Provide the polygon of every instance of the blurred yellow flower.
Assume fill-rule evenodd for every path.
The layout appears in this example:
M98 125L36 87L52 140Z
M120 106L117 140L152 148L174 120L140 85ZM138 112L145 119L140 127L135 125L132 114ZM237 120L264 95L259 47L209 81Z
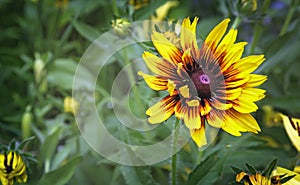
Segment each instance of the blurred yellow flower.
M55 3L55 7L60 9L64 9L68 6L69 2L69 0L56 0Z
M129 4L134 7L135 11L136 10L143 7L148 5L150 2L150 0L129 0Z
M192 23L189 18L184 19L181 27L180 40L180 44L176 44L164 34L155 31L151 36L153 44L161 57L149 52L144 52L143 58L147 66L155 75L146 74L140 71L138 74L143 77L148 86L154 90L159 91L167 90L169 94L159 102L148 109L146 113L149 117L148 121L152 124L160 123L166 120L173 115L183 120L193 139L199 147L206 144L205 128L207 123L211 126L221 128L225 131L235 136L240 136L242 132L250 132L257 133L260 131L260 127L250 113L256 111L258 108L255 102L265 97L265 90L254 88L264 82L268 78L265 76L251 73L265 60L264 55L254 55L243 57L242 56L246 42L235 43L237 35L237 30L232 29L224 36L228 26L230 19L225 19L211 31L201 47L198 46L196 38L196 27L198 19L197 16Z
M275 116L275 121L282 121L285 129L291 141L295 147L298 151L299 153L300 151L300 119L298 118L293 118L285 115L281 113L278 113L276 117Z
M71 113L75 115L78 113L79 105L79 103L73 98L68 96L68 98L67 96L64 100L64 111L67 112Z
M14 151L10 151L6 154L0 154L0 180L2 184L3 185L13 185L15 180L20 183L25 183L27 180L26 167L25 163L22 158L21 155Z
M166 17L170 9L179 5L179 2L177 1L168 1L163 5L161 6L156 10L155 15L151 16L151 19L154 20L163 21Z

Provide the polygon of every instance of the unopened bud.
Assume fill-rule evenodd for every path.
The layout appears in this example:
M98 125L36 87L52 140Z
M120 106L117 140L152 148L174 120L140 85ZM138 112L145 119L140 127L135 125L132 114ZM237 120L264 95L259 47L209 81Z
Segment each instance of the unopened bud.
M73 98L68 96L68 98L67 96L64 100L64 111L67 112L71 113L75 115L77 114L79 107L79 103Z
M118 19L112 20L111 23L112 26L115 34L120 37L125 37L130 35L131 31L131 24L127 19L119 18Z
M22 138L25 139L29 138L31 136L31 132L32 118L32 113L30 111L31 107L29 106L27 106L25 111L22 117L21 127L22 131Z
M238 7L237 7L239 11L240 14L247 16L253 14L257 9L257 0L240 0L238 4Z
M40 57L39 55L36 55L36 58L33 65L34 76L36 83L40 83L40 82L42 78L44 67L44 62Z

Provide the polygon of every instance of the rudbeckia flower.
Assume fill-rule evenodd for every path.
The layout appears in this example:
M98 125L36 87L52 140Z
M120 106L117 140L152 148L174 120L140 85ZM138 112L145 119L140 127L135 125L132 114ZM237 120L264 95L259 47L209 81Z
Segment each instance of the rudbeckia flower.
M161 91L168 91L168 95L147 110L146 113L149 117L148 122L152 124L160 123L166 120L173 115L183 120L186 126L190 131L192 139L196 142L199 147L206 144L205 129L207 123L211 126L222 129L227 132L235 136L240 136L242 132L250 132L257 133L260 131L260 127L250 113L256 111L258 108L255 102L265 97L265 90L254 88L266 81L266 76L251 73L265 60L264 55L254 55L243 57L242 56L246 42L235 43L237 35L237 30L231 28L225 36L230 19L226 19L221 22L210 32L202 45L199 47L196 39L196 27L198 19L196 16L191 24L190 18L183 19L180 36L180 47L176 46L161 33L155 31L151 36L153 44L158 52L160 56L154 54L149 52L144 52L142 56L147 66L155 75L146 74L140 71L138 74L143 77L148 86L154 90Z
M26 166L21 156L21 155L14 151L10 151L6 154L0 154L0 180L2 184L3 185L13 185L15 180L20 183L24 183L27 181Z

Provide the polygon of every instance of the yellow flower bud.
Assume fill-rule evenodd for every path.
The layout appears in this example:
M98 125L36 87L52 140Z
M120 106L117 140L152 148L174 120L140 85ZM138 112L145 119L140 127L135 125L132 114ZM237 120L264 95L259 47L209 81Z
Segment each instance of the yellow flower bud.
M248 16L246 15L251 15L253 13L257 10L257 0L240 0L238 4L238 9L240 14L241 13L243 15Z
M66 97L64 100L64 111L67 112L71 113L75 115L77 114L79 108L79 104L74 98L70 97Z
M111 23L112 26L115 34L120 37L125 37L130 35L131 31L131 24L127 19L121 18L117 18L119 19L112 20Z

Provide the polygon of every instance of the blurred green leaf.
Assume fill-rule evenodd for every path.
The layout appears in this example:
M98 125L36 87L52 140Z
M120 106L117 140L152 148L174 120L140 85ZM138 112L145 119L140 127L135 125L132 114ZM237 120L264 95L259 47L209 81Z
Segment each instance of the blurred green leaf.
M68 162L58 169L50 172L44 175L41 179L38 184L49 185L65 185L73 175L74 173L74 171L79 162L81 161L82 157L78 156L68 161Z
M82 36L88 40L92 42L93 42L100 36L100 32L98 30L91 26L85 23L76 21L73 21L73 24L75 28L81 36Z
M223 162L225 162L218 157L218 152L216 152L212 154L207 158L203 161L201 161L199 165L190 173L188 179L186 183L186 185L193 185L200 184L204 182L206 182L203 184L212 184L217 181L217 180L220 175L221 169L220 171L221 163Z
M159 184L156 182L155 181L151 175L151 173L150 169L146 169L149 167L139 167L125 166L123 165L119 168L121 168L121 171L126 182L126 184L131 185L133 184L138 185L152 185Z
M56 150L58 144L59 138L61 134L62 128L60 127L56 127L56 129L51 134L46 137L44 142L42 143L40 151L40 161L43 161L51 159L53 155Z

